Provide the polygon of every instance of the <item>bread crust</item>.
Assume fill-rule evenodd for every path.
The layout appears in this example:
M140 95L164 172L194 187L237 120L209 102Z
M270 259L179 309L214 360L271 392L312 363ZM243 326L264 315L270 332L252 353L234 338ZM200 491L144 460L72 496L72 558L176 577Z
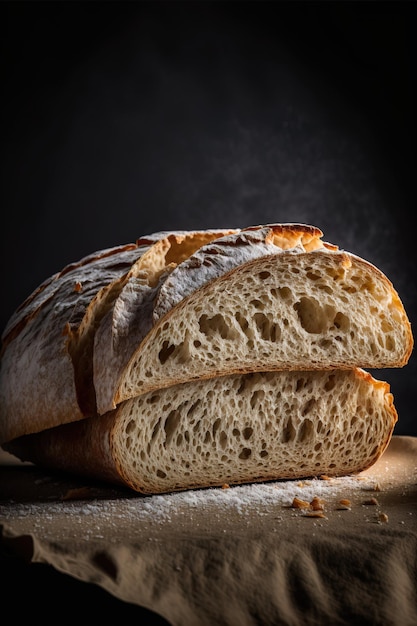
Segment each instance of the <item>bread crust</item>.
M323 231L313 226L302 224L271 224L238 229L160 232L140 238L136 242L96 252L68 266L44 282L21 306L12 317L4 332L0 376L0 442L93 416L97 411L103 415L132 395L192 379L273 368L273 364L257 357L248 362L206 369L161 376L146 376L143 387L130 389L126 383L132 376L132 368L138 356L153 344L164 325L185 315L192 302L204 299L216 286L225 287L237 276L259 271L272 258L281 263L286 259L310 255L312 262L321 255L331 258L342 268L361 263L384 284L398 312L398 321L407 336L403 356L388 367L400 367L406 363L412 350L411 328L399 297L389 280L371 264L322 240ZM330 368L356 365L369 366L363 363L319 362L310 367ZM306 362L296 364L276 363L275 369L306 367Z
M65 267L42 283L20 306L12 316L3 333L0 369L0 442L65 423L89 417L95 413L96 405L95 391L92 381L92 355L94 336L101 319L114 304L125 283L133 276L150 275L154 281L166 268L165 254L176 244L184 243L188 253L209 240L232 231L214 229L205 231L157 233L141 238L136 242L95 252Z

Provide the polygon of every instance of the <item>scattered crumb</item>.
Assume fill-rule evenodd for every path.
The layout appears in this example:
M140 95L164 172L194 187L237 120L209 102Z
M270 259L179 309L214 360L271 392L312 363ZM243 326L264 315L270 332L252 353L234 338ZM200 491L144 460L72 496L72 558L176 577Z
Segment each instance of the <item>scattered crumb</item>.
M325 480L327 481L332 480L330 479L332 478L327 475L324 474L319 477L321 480Z
M82 286L81 282L77 281L74 286L74 291L76 292L80 292L82 290Z
M340 499L338 505L336 508L338 510L351 510L351 501L348 499Z
M342 499L338 502L342 505L349 506L351 505L351 501L348 499Z
M229 484L226 483L222 485L222 489L228 489L230 488Z
M382 523L387 523L388 521L388 515L382 512L381 512L378 517L379 522Z
M374 497L373 497L369 499L364 501L363 504L366 505L372 505L377 506L379 504L377 499Z
M325 516L323 511L317 510L315 511L309 511L307 512L303 515L304 517L319 518L327 519L327 517Z
M294 496L291 507L294 508L298 509L309 508L310 506L309 502L300 499Z
M314 512L322 512L324 509L324 500L315 495L310 502L301 499L297 497L294 497L290 508L299 509L308 509Z
M324 510L324 500L316 496L311 500L310 504L310 508L314 511L320 511Z

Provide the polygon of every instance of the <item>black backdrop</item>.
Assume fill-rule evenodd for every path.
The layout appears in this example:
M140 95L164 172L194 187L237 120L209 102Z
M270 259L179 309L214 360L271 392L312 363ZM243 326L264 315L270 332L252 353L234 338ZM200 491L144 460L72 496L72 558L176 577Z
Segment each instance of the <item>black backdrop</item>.
M127 242L156 230L232 227L283 221L312 223L324 230L324 239L367 258L390 276L405 305L414 328L417 312L415 233L410 223L415 203L416 152L413 2L155 2L1 2L1 107L2 303L0 315L1 329L17 305L47 276L94 250ZM373 373L390 382L400 417L395 433L417 435L413 396L417 375L415 356L404 369Z

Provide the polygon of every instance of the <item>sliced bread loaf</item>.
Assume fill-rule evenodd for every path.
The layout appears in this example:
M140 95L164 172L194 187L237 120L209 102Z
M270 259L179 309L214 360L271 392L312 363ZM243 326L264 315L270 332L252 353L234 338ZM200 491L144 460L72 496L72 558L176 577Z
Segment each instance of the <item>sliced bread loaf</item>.
M391 437L397 416L388 384L376 380L369 374L359 369L326 371L289 371L240 374L191 382L147 393L123 403L107 414L23 437L4 445L5 449L21 458L46 466L121 484L140 492L151 494L187 489L259 481L308 477L322 475L339 476L358 472L372 465L383 452Z
M407 363L413 344L410 324L400 298L388 278L373 265L322 240L322 232L315 227L301 224L279 224L238 229L193 232L157 233L131 244L96 253L69 266L44 283L16 312L4 332L0 376L0 443L96 414L104 414L126 400L151 391L184 382L253 371L285 370L401 367Z

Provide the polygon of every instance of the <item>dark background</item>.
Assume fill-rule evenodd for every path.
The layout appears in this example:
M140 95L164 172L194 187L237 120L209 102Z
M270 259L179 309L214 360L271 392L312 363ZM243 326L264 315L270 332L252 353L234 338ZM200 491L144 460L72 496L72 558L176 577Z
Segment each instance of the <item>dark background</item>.
M321 227L325 239L366 258L385 271L398 291L415 329L417 312L415 231L410 224L415 206L416 168L415 28L412 2L170 2L2 2L0 6L1 32L1 107L2 305L0 309L1 330L18 304L44 279L67 264L95 250L134 240L138 237L157 230L236 227L272 222L306 222ZM395 433L417 435L414 400L417 366L414 354L406 368L373 373L391 383L399 418Z

